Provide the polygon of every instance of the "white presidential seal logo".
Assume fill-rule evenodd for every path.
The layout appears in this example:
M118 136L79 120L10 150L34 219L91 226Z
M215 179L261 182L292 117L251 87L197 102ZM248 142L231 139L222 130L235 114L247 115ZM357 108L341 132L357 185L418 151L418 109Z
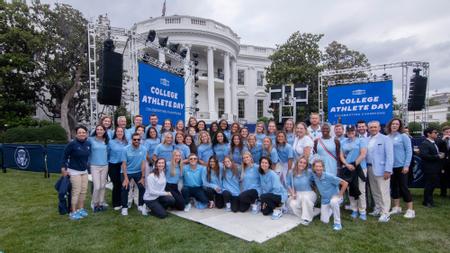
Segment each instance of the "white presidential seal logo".
M170 81L164 78L162 78L161 77L160 82L161 85L169 87L170 85Z
M30 156L28 150L26 149L22 146L18 146L15 151L14 156L16 164L20 169L25 169L29 166L30 162Z

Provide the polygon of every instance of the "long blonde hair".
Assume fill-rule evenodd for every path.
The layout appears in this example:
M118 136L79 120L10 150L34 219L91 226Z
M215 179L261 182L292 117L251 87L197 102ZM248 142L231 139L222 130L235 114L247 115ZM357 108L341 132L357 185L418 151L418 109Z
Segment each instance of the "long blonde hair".
M245 164L243 160L242 163L241 167L242 165L241 173L241 181L244 177L244 175L246 168L247 170L248 165ZM251 161L252 166L254 163L252 155L249 151L245 151L242 155L243 158L245 155L249 155L251 159L252 163Z
M178 150L174 150L172 153L171 165L170 170L170 174L171 176L175 176L176 165L178 165L180 169L180 175L182 175L183 169L183 164L182 159L177 163L175 160L175 153L178 153L180 156L181 157L181 152Z
M297 176L303 174L303 172L307 170L308 165L308 161L306 157L304 156L302 156L298 158L292 171L293 175L293 176ZM303 170L302 172L299 168L299 164L301 160L305 160L306 164L306 166Z

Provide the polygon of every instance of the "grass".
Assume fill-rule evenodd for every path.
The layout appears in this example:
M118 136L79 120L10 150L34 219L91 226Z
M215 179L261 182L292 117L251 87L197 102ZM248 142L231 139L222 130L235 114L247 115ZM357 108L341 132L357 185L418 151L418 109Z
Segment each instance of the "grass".
M208 252L370 252L450 252L450 199L434 198L439 208L427 209L418 204L422 201L422 190L413 190L413 197L417 203L415 207L417 217L413 220L406 220L401 215L393 217L388 224L380 224L371 216L367 222L353 221L347 211L343 211L342 220L344 229L340 232L333 232L330 225L326 225L316 220L308 227L299 226L292 230L262 244L246 242L205 226L171 215L165 220L141 216L135 209L131 209L128 217L121 217L119 212L111 210L96 214L90 213L89 217L80 221L70 221L67 216L60 216L57 211L57 196L53 186L58 178L54 173L50 179L45 179L42 173L25 172L9 169L7 173L0 173L0 252ZM110 190L106 199L110 200Z

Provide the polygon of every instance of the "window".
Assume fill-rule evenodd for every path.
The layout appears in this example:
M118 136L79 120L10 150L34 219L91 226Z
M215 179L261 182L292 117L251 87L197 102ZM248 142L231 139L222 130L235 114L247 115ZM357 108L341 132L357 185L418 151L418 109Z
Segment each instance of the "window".
M245 99L238 99L238 118L245 118Z
M224 112L224 98L218 98L218 114L219 118L223 116L222 115L226 112Z
M244 85L245 75L245 70L240 69L239 71L238 69L238 85Z
M263 86L264 72L262 71L257 71L257 86Z
M264 116L264 100L259 99L258 101L257 99L257 117L258 119Z

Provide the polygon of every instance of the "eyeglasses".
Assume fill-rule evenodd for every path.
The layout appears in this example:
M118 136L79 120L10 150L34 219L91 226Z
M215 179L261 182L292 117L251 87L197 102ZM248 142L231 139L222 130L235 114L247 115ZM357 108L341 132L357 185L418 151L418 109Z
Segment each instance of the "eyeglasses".
M133 137L133 141L140 141L140 139L134 139Z
M191 157L191 158L188 159L190 160L195 160L199 159L195 157Z

